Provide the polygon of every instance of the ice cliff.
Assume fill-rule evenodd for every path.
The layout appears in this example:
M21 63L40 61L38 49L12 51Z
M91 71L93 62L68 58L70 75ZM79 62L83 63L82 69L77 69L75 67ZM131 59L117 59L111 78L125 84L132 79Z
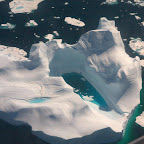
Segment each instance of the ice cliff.
M25 123L31 125L34 134L51 143L66 144L70 143L73 144L95 144L95 142L99 143L112 142L121 138L122 132L126 125L127 117L139 102L140 91L142 83L141 74L141 67L139 57L132 58L127 55L119 32L115 27L114 21L109 21L105 18L101 18L97 30L90 31L80 37L78 43L71 45L54 40L45 43L41 42L32 46L30 51L30 55L28 59L14 60L0 51L0 79L1 83L0 90L0 118L5 120L10 123L18 125ZM73 88L66 83L62 77L62 74L75 72L84 76L100 94L109 106L109 112L99 108L99 106L82 100L79 95L73 92ZM37 98L50 98L42 103L29 103L29 101Z

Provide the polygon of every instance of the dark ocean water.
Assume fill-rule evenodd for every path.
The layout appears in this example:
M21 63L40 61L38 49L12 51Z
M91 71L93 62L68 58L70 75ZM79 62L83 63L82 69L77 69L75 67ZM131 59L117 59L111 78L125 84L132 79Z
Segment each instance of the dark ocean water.
M7 0L4 2L0 2L0 24L10 22L8 23L16 24L16 28L13 30L4 30L0 29L0 45L14 46L23 49L29 53L31 45L40 41L47 42L44 38L45 35L54 31L57 31L59 34L59 36L55 38L61 39L65 42L72 44L76 43L81 35L90 30L97 28L99 21L100 17L105 17L111 20L116 20L116 25L121 33L122 39L128 39L124 43L126 48L126 52L131 56L134 57L137 55L129 48L128 43L131 37L137 38L138 37L142 38L144 41L144 27L140 26L139 22L144 21L144 7L139 7L124 3L120 3L117 5L100 5L105 0L49 0L45 0L39 4L38 9L32 13L28 14L14 14L13 17L10 17L8 4L11 0ZM127 143L144 134L144 130L140 126L135 123L135 118L144 110L143 106L144 102L144 89L142 89L141 94L141 106L139 105L134 112L133 116L130 119L123 138L118 144L123 144ZM76 27L65 23L64 20L66 16L79 19L85 23L85 27ZM25 23L32 19L38 23L38 27L24 27ZM143 19L141 20L136 20L134 16L129 13L135 13ZM40 36L40 38L35 38L34 33ZM67 2L70 4L66 5L63 3ZM60 19L56 19L53 17L60 17ZM119 18L115 19L116 16L119 16ZM11 126L7 125L7 129ZM0 131L2 128L0 124ZM42 18L45 21L41 21Z

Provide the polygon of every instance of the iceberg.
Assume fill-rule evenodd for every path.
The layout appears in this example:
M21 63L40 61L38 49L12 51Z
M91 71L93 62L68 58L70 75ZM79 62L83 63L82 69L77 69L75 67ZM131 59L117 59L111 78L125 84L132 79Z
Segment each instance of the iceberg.
M38 4L44 0L14 0L10 2L9 5L9 6L11 10L14 14L19 13L31 13L32 11L37 9L38 8Z
M33 20L31 20L25 24L25 27L35 27L39 25Z
M141 38L133 38L129 41L129 45L132 50L138 54L142 56L144 56L144 40L143 42Z
M2 24L0 25L0 29L7 29L11 30L15 28L16 26L16 25L8 23L4 24Z
M14 61L7 55L0 52L0 78L1 82L0 93L0 118L14 125L29 124L32 128L33 134L50 143L55 144L55 143L62 144L72 143L77 144L88 144L86 143L95 144L96 141L97 144L109 142L110 143L119 140L122 136L122 131L125 129L128 118L128 116L140 101L140 91L142 87L141 68L140 60L138 57L132 58L127 54L126 54L123 42L120 35L120 32L116 29L114 21L110 21L105 18L101 18L97 29L88 32L81 36L79 40L76 44L72 45L67 44L60 41L52 40L45 43L41 42L37 44L32 45L29 56L30 57L25 59L24 56L22 61L18 60ZM90 102L94 97L84 97L85 101L76 93L74 91L72 87L66 83L62 77L65 74L74 73L72 72L82 75L98 92L108 105L109 110L104 109L95 104ZM38 102L32 104L28 101L39 99L41 98L50 99Z
M84 27L85 25L85 23L81 21L74 18L69 17L65 17L65 22L72 25L80 27Z

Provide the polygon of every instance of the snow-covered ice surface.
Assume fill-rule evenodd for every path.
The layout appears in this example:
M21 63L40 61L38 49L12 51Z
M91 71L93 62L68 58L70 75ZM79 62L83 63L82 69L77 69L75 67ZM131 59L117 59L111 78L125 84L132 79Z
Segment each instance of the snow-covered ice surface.
M24 56L27 56L27 53L23 50L15 47L11 47L2 45L0 45L0 55L5 55L9 57L12 61L19 61L17 60L21 61L26 60L28 59Z
M39 137L53 144L57 143L60 144L66 144L68 143L67 139L72 139L73 144L85 144L85 138L90 140L90 143L97 141L97 143L102 143L115 141L120 139L127 120L125 113L129 114L139 102L140 91L142 83L141 74L141 67L139 57L132 58L127 55L119 32L115 27L114 21L109 21L105 18L101 18L99 24L98 29L90 31L80 37L78 43L71 45L53 40L45 43L41 42L32 46L30 52L29 58L21 61L18 60L14 61L7 55L0 52L0 79L1 83L0 92L0 118L10 123L18 125L21 124L26 123L32 126L33 133ZM75 72L84 76L102 96L110 108L110 111L105 111L99 108L99 106L87 101L82 100L79 95L73 92L73 88L66 83L62 77L62 74ZM51 98L40 103L29 103L28 101L35 99L39 99L42 98ZM102 134L107 132L108 136ZM100 133L104 136L99 137Z
M27 27L35 27L39 25L33 20L31 20L24 25Z
M72 25L80 27L84 27L85 25L85 23L81 21L74 18L69 17L65 17L65 22Z
M9 23L5 23L7 24L2 24L0 25L0 29L7 29L11 30L15 28L16 26L16 25Z
M38 4L44 0L14 0L10 2L9 5L10 8L12 12L16 14L17 13L28 13L32 12L32 11L37 9L38 8Z
M136 123L143 127L144 127L144 112L142 112L142 114L140 116L136 117Z
M129 45L131 49L137 53L142 56L144 56L144 40L143 42L141 38L133 38L133 39L129 41Z

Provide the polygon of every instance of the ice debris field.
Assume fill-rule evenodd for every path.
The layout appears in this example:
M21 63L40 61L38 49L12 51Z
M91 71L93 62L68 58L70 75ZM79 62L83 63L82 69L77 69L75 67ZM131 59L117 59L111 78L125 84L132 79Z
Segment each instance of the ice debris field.
M119 32L116 28L114 21L110 21L105 18L101 18L97 30L92 30L82 35L77 43L73 45L62 43L61 40L51 40L45 43L42 42L32 45L28 59L25 57L26 53L22 50L5 46L0 46L0 61L3 61L0 65L0 79L1 83L0 92L0 109L1 113L0 118L14 125L18 125L26 123L30 125L34 134L44 140L53 144L57 143L62 144L67 144L66 140L73 139L75 144L84 144L84 139L79 140L74 138L80 138L87 135L91 135L89 139L98 143L112 142L118 140L122 137L122 131L125 129L128 118L127 117L140 102L140 91L142 87L141 69L141 65L139 57L132 58L125 52L125 48ZM87 80L107 105L109 109L104 109L103 107L90 101L97 99L96 97L82 96L75 91L73 87L67 84L64 75L74 73L81 75L83 81ZM107 136L99 137L100 132L107 133Z

